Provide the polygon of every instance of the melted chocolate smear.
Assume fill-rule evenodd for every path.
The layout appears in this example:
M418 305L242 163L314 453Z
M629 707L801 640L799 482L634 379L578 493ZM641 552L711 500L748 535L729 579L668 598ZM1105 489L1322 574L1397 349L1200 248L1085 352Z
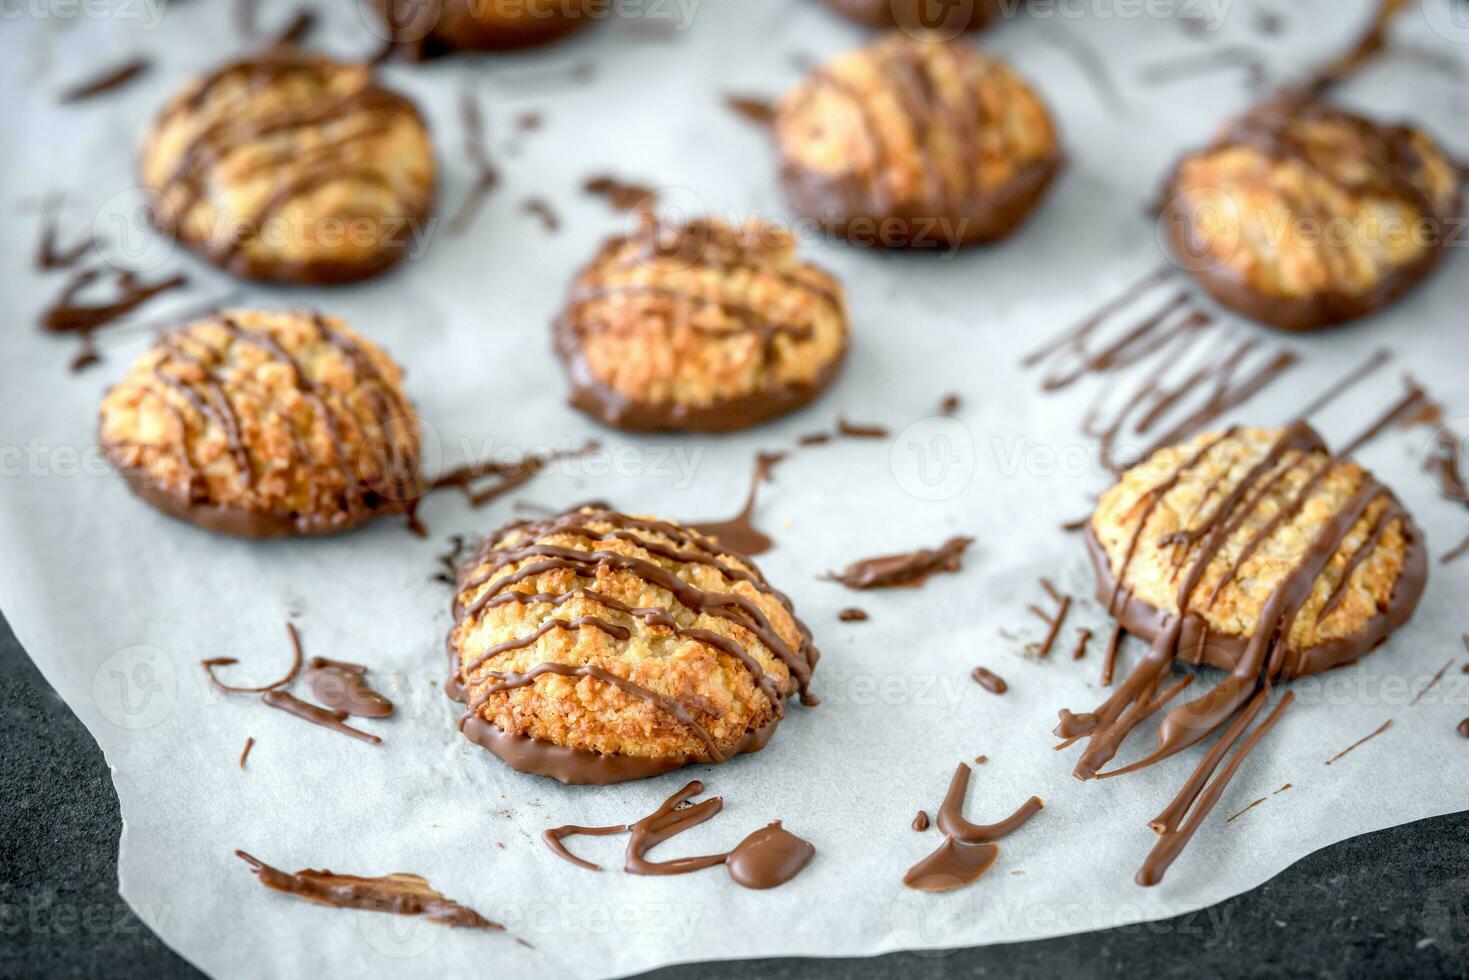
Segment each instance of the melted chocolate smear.
M390 700L371 688L365 678L368 668L363 665L315 657L309 663L305 678L316 700L332 712L343 712L351 717L382 718L390 716L395 708Z
M925 810L920 809L917 813L911 825L912 829L917 832L925 832L930 826L930 818Z
M1002 678L983 667L976 667L971 673L971 679L992 694L1000 695L1006 693L1008 685Z
M1325 765L1330 766L1362 745L1388 730L1392 723L1391 718L1372 732L1352 744L1325 762Z
M1301 87L1302 91L1311 97L1319 97L1360 71L1384 52L1388 46L1388 32L1392 21L1412 0L1379 0L1378 9L1371 24L1361 38L1346 54L1323 67L1307 79Z
M839 620L845 622L857 622L866 621L870 618L868 613L863 609L855 607L849 607L840 611L838 615Z
M1226 823L1231 823L1267 800L1264 796L1253 801L1238 812L1227 818Z
M1084 658L1093 634L1091 630L1087 628L1082 628L1078 630L1078 640L1072 655L1072 660L1079 660Z
M240 849L235 854L249 864L259 881L268 888L334 908L357 909L421 917L445 926L505 931L503 926L485 918L472 909L453 901L431 888L427 880L418 875L399 873L376 877L363 877L339 874L326 870L305 869L292 874L275 869Z
M286 628L292 650L293 658L292 666L284 677L270 684L259 687L242 687L232 686L220 681L215 672L216 667L238 664L237 658L227 657L210 658L200 662L210 680L216 688L225 693L236 694L253 694L269 692L291 684L301 672L303 665L303 654L299 635L293 623L287 622Z
M527 484L552 462L586 455L600 449L600 444L590 441L577 449L551 452L537 456L531 455L514 462L493 461L476 464L467 464L451 469L423 487L422 495L410 503L407 510L410 529L422 537L428 531L417 518L417 509L428 494L448 488L457 488L472 508L478 509ZM490 486L477 490L475 485L487 480L493 481Z
M44 214L41 237L36 251L34 265L40 272L71 268L82 258L97 247L95 238L88 236L67 249L57 245L59 234L59 221L58 212L62 202L54 197L44 205Z
M368 743L376 745L383 741L379 737L344 724L344 719L348 716L347 712L339 710L329 710L301 700L287 692L278 689L265 692L262 696L262 701L268 706L287 713L316 725L330 729Z
M1423 464L1424 472L1432 477L1439 493L1451 501L1469 508L1469 481L1466 481L1463 454L1464 441L1445 427L1438 432ZM1446 565L1469 553L1469 537L1463 542L1441 557L1441 562ZM1468 639L1465 647L1469 647Z
M436 557L442 569L431 578L435 581L442 582L451 586L455 585L459 563L467 550L468 542L464 535L454 535L449 538L450 546L449 551Z
M115 288L119 298L110 302L92 305L79 302L77 297L102 276L102 269L79 270L67 284L58 298L41 315L41 325L47 332L77 334L82 340L82 350L72 362L71 368L74 372L101 361L92 338L96 331L125 316L159 295L187 285L187 279L182 275L175 275L154 283L142 283L132 272L122 271L115 276Z
M854 563L839 573L829 573L826 578L855 590L920 587L931 575L942 573L955 573L961 570L962 555L974 539L967 537L954 537L935 550L921 549L909 553L871 558Z
M757 97L741 96L732 94L725 97L725 105L743 119L754 124L767 127L773 125L777 112L775 104L766 99Z
M137 57L105 71L64 91L58 100L63 104L76 104L120 89L144 75L152 69L154 61L145 57Z
M1337 454L1343 458L1349 458L1392 428L1431 423L1441 416L1441 411L1423 388L1412 377L1404 377L1405 394L1381 414L1357 437L1350 442Z
M245 770L247 760L255 743L255 739L248 736L238 761L240 770Z
M880 425L853 423L842 417L838 417L837 430L838 434L844 437L856 439L879 439L888 438L891 434L889 429Z
M644 185L624 181L609 175L598 175L587 179L583 185L584 192L590 195L602 198L613 208L620 211L647 210L656 205L658 193L655 189Z
M556 855L584 869L599 871L601 867L571 854L562 841L570 836L603 836L626 832L631 834L626 850L625 872L653 876L686 874L725 863L731 878L744 887L761 890L776 887L793 879L809 863L816 849L808 842L784 830L779 820L749 835L732 850L724 853L654 862L647 860L647 853L665 841L714 817L723 809L721 796L695 803L690 800L704 792L703 784L695 779L667 799L653 813L631 824L596 827L569 825L544 831L542 840Z
M935 822L946 837L939 848L910 869L902 879L906 886L919 891L934 892L951 890L972 884L987 872L999 856L999 848L993 843L1017 830L1044 807L1040 798L1032 797L1009 817L993 825L977 825L964 820L962 813L971 773L970 767L961 762L957 768Z
M775 452L762 452L757 454L754 471L745 502L740 512L733 518L725 521L693 523L685 525L708 537L715 539L722 545L744 556L756 556L771 550L776 542L753 525L753 514L757 500L759 484L772 480L771 474L773 467L785 459L787 454Z
M816 853L811 843L790 833L783 828L780 821L775 822L750 834L728 853L725 865L731 879L747 889L764 890L780 886L795 878L810 862Z
M464 151L475 174L470 190L447 226L450 233L456 235L463 233L470 225L487 197L498 185L500 176L487 147L485 124L478 100L472 91L462 93L460 106L464 133Z
M629 831L628 825L619 825L599 827L590 827L575 825L567 825L546 830L542 835L543 842L559 857L579 867L594 871L602 870L600 866L576 856L567 849L564 843L564 838L572 836L605 836Z
M556 233L560 227L560 218L548 201L542 197L533 197L523 202L522 207L524 211L539 218L544 229L549 233Z

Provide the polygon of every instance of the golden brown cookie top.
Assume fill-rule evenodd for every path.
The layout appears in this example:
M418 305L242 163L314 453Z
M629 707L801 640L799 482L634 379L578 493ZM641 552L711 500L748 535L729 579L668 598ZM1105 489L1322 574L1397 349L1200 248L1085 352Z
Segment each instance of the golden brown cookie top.
M515 524L486 536L478 555L460 567L455 626L449 637L450 664L459 668L470 719L479 719L503 733L578 753L669 763L668 768L690 761L721 761L747 747L750 737L765 737L783 714L786 695L804 687L818 656L786 598L768 584L754 565L700 534L676 524L590 507L532 524Z
M609 241L573 284L565 311L557 325L557 344L572 379L574 404L606 422L623 428L719 430L740 428L793 409L814 397L833 377L847 348L848 324L843 290L834 277L796 257L794 236L777 226L757 221L736 228L716 219L669 227L648 216L637 233Z
M1317 101L1283 99L1260 107L1229 124L1212 146L1183 158L1168 190L1171 212L1188 222L1190 261L1221 266L1256 293L1290 299L1324 294L1363 297L1383 288L1387 281L1414 268L1453 231L1444 222L1462 211L1457 169L1428 136L1412 127L1384 125Z
M99 439L103 449L145 499L174 516L226 533L266 537L339 531L380 514L398 512L416 495L419 442L418 423L401 387L402 371L383 351L338 320L309 313L228 310L167 333L135 361L124 378L105 395L100 410Z
M863 48L839 56L816 71L781 101L776 126L787 171L821 175L855 186L883 212L923 204L945 209L999 192L1029 168L1054 165L1059 155L1056 132L1048 111L1031 87L1002 61L980 54L968 45L893 33Z
M1289 617L1294 604L1280 601L1300 589L1303 602L1288 624L1289 650L1296 654L1335 644L1339 653L1358 639L1380 632L1383 616L1413 609L1427 577L1421 534L1393 495L1357 463L1333 457L1309 427L1297 425L1282 430L1236 429L1202 435L1186 444L1165 449L1124 473L1119 482L1102 497L1089 528L1099 562L1099 594L1117 609L1140 602L1161 615L1177 617L1182 599L1189 614L1203 618L1215 642L1251 637L1261 628L1276 629L1267 609ZM1318 574L1308 574L1316 561L1323 562Z
M144 184L156 193L154 221L217 264L240 276L284 281L335 282L371 276L402 259L432 205L437 171L424 121L410 101L375 84L369 66L343 63L281 47L195 80L163 109L146 138L139 167Z

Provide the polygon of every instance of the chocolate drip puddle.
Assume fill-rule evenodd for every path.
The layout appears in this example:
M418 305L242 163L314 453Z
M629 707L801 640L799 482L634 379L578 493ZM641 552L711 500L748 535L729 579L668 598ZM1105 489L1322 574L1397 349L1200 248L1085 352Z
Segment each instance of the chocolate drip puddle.
M318 702L330 710L344 712L348 715L369 718L381 718L391 716L395 707L390 700L371 688L365 678L368 668L363 665L315 657L310 661L305 678Z
M972 769L961 761L956 770L945 798L934 821L944 835L944 840L937 850L913 866L903 877L903 883L914 890L930 892L948 891L972 884L992 868L1001 850L994 842L1019 829L1045 806L1039 798L1031 797L1011 816L993 825L977 825L964 820L962 813ZM914 823L914 830L924 830L928 824L926 814L921 811Z
M712 797L697 803L689 802L704 791L703 784L695 779L667 799L653 813L631 824L596 827L568 825L543 831L542 840L558 857L586 870L601 871L600 866L572 854L563 843L568 836L606 836L629 832L624 868L627 873L655 876L687 874L724 863L731 878L743 887L760 890L781 886L798 875L815 855L815 846L785 830L779 820L753 832L728 852L656 862L648 860L647 854L660 844L715 817L723 808L723 797Z
M719 544L745 556L755 556L765 553L774 547L775 542L753 525L753 517L759 486L762 482L772 481L772 471L775 465L783 461L787 454L780 452L761 452L757 454L754 472L745 502L740 512L734 517L725 521L694 523L686 525L700 533L717 540Z
M427 880L418 875L398 873L375 877L362 877L335 873L329 870L306 869L290 874L270 866L242 850L235 850L235 854L248 864L261 884L270 889L334 908L358 909L410 916L420 916L444 926L504 931L504 926L483 917L473 909L453 901L433 889Z
M856 562L839 573L829 573L825 578L855 590L919 587L933 574L959 572L962 555L974 539L967 537L955 537L934 550L922 549L908 553L872 558Z

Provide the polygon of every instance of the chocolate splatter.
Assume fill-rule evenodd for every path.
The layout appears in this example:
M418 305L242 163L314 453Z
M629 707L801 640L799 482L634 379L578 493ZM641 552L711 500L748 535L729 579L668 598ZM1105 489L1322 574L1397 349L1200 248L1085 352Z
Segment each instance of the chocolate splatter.
M829 573L825 578L855 590L919 587L933 574L958 572L961 568L962 555L974 539L967 537L954 537L936 549L920 549L913 552L867 559L852 564L839 573Z
M924 832L930 828L930 820L929 816L925 810L920 809L917 813L911 824L912 829L917 832Z
M1265 801L1266 797L1262 797L1253 801L1241 810L1228 818L1226 823L1231 823Z
M844 417L839 417L837 423L837 433L844 437L856 439L880 439L887 438L891 435L890 430L883 426L874 424L852 423Z
M870 618L868 613L863 609L855 607L849 607L840 611L838 615L839 620L845 622L857 622L866 621Z
M943 397L938 408L938 414L942 416L951 416L955 414L961 406L962 402L958 394L950 393Z
M522 205L524 211L539 218L543 227L547 232L554 233L560 229L560 219L550 203L544 197L533 197L524 201Z
M624 181L609 175L599 175L587 179L582 186L587 194L602 198L613 208L620 211L646 210L656 204L658 193L656 189L640 184Z
M1008 685L1002 678L983 667L975 667L971 673L971 679L992 694L1000 695L1006 693L1008 689Z
M743 119L756 125L767 127L773 125L777 112L775 104L763 98L730 94L725 97L725 105Z
M114 279L117 299L96 305L78 302L78 296L103 275L101 268L79 270L65 286L61 294L41 315L41 325L47 332L77 334L82 340L82 349L70 366L75 372L100 361L100 357L94 346L93 336L96 331L125 316L157 296L187 285L187 279L182 275L171 276L154 283L143 283L130 271L119 271Z
M746 556L756 556L771 550L776 542L753 525L753 515L760 483L770 481L773 467L785 459L787 454L776 452L761 452L757 454L751 483L742 510L734 517L725 521L695 522L685 525L704 535L715 539L724 546Z
M911 868L902 879L904 884L915 890L933 892L950 890L971 884L989 870L999 856L999 848L994 842L1016 831L1044 807L1042 801L1034 795L1011 816L993 825L975 825L964 819L962 813L971 773L970 767L961 762L952 778L948 792L937 814L936 823L944 835L944 841L937 850Z
M59 100L63 104L76 104L120 89L146 74L153 66L152 58L136 57L104 71L63 91Z
M348 716L347 711L326 709L301 700L287 692L277 689L266 691L262 696L261 701L268 706L314 724L374 745L380 744L382 740L377 736L346 725L344 721Z
M1330 766L1365 743L1388 730L1392 724L1391 718L1372 732L1352 744L1326 761L1325 765Z
M1041 578L1040 583L1049 596L1058 604L1055 614L1048 614L1034 604L1028 608L1048 626L1048 632L1040 646L1032 646L1031 653L1041 660L1048 656L1071 608L1072 600L1069 595L1062 595L1048 579Z
M255 739L248 736L239 758L238 763L240 770L245 770L247 760L255 743Z
M1078 640L1076 645L1073 650L1072 659L1077 660L1083 659L1088 649L1089 643L1093 635L1092 631L1088 628L1080 628L1078 631Z
M235 854L249 865L261 883L270 889L336 908L358 909L421 917L445 926L505 931L503 926L485 918L472 909L453 901L431 888L427 880L417 875L397 873L376 877L363 877L339 874L326 870L305 869L292 874L273 868L242 850L235 850Z
M392 701L370 687L365 677L368 668L363 665L317 657L310 660L305 678L317 701L330 711L340 711L352 716L371 718L389 717L395 709Z
M447 226L451 234L458 235L468 228L486 198L498 185L500 175L488 150L485 124L478 100L472 91L466 90L461 97L461 114L464 130L464 149L475 175L469 192Z
M647 853L665 841L716 816L722 810L723 798L715 797L696 803L689 802L704 791L703 784L695 779L667 799L653 813L631 824L596 827L569 825L546 830L541 839L559 857L585 869L597 871L600 867L569 852L563 839L573 836L603 836L626 832L631 834L626 849L624 871L642 875L674 875L690 873L725 863L732 879L745 888L760 889L774 888L793 879L811 861L816 849L808 842L786 831L779 820L751 834L728 852L656 862L647 860Z
M286 628L292 651L293 659L291 667L285 676L275 682L259 687L239 687L226 684L219 679L215 672L216 667L238 664L238 659L231 657L219 657L202 660L201 664L213 685L222 692L233 694L254 694L268 692L291 684L301 672L303 665L303 654L299 634L293 623L287 622Z

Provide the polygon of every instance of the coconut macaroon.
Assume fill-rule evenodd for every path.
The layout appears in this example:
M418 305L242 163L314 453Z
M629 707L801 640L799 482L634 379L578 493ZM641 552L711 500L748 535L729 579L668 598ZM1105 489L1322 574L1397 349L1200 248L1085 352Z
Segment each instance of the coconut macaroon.
M533 524L517 523L487 535L476 555L460 567L454 609L457 621L448 637L452 694L468 704L459 724L467 737L491 750L514 768L571 783L605 784L653 776L693 762L715 763L762 748L783 716L788 696L805 688L819 656L787 598L768 584L755 565L709 538L680 525L591 506Z
M367 65L339 63L283 46L194 80L162 110L147 137L140 160L141 180L151 192L154 223L214 263L242 278L323 284L359 280L379 274L404 258L431 211L436 183L435 160L424 120L411 101L376 84Z
M1356 463L1333 457L1314 431L1300 423L1283 430L1235 429L1201 436L1186 444L1164 449L1128 471L1101 499L1087 531L1100 595L1128 631L1152 640L1175 623L1182 607L1186 619L1177 646L1179 659L1234 670L1248 642L1260 632L1280 629L1287 642L1271 646L1270 676L1286 680L1360 659L1412 616L1426 584L1427 566L1423 535L1392 493Z
M560 39L588 23L597 9L606 6L595 0L438 0L429 4L418 0L373 0L390 40L396 46L401 45L410 60L422 60L461 51L497 51L540 46Z
M1314 330L1372 313L1414 287L1439 263L1445 242L1458 231L1464 212L1457 167L1426 134L1410 127L1383 125L1318 101L1286 97L1257 108L1228 125L1211 146L1183 158L1166 184L1162 217L1164 234L1177 258L1221 304L1268 325L1292 331Z
M1037 205L1062 163L1057 133L1047 108L1029 85L1001 61L978 53L965 44L896 33L825 64L779 103L776 124L784 183L793 207L805 218L857 243L888 247L938 247L992 241L1010 234Z
M648 214L636 234L609 240L573 284L566 308L555 325L556 345L572 382L571 404L607 424L631 431L669 430L726 431L744 428L799 408L818 396L836 376L846 353L849 329L843 290L833 276L797 258L792 234L759 220L736 228L715 219L669 227Z
M1004 0L950 0L937 4L930 0L824 0L828 7L855 22L874 28L899 28L910 31L915 30L968 31L983 29L1005 14Z
M100 407L99 442L136 494L166 514L211 530L244 537L276 537L340 532L382 514L401 513L418 494L419 424L401 387L402 371L383 351L338 320L309 313L228 310L163 335L106 394Z

